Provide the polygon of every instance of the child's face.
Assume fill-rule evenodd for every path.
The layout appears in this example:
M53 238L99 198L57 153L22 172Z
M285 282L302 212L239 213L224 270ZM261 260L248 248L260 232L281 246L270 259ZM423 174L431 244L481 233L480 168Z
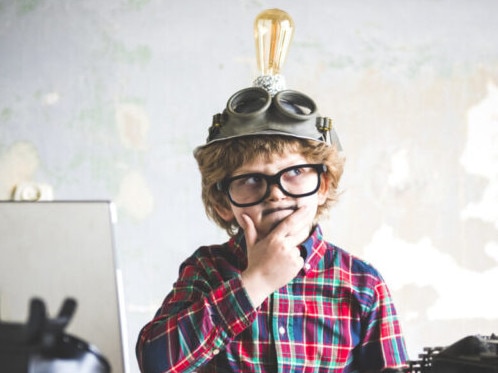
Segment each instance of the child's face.
M327 183L324 182L325 174L320 175L322 179L319 190L315 193L309 196L296 198L288 196L282 192L278 185L271 185L268 197L261 202L255 205L246 207L238 207L231 203L231 209L218 208L217 211L226 221L231 221L234 217L241 227L243 225L242 215L247 214L253 222L256 229L259 240L267 236L279 223L292 214L299 208L306 207L306 212L305 219L308 220L310 230L311 230L318 206L325 202L328 190ZM299 153L295 152L288 152L282 155L275 155L269 163L259 159L244 164L233 172L232 176L236 176L249 173L259 173L267 175L273 175L286 168L298 165L311 163L306 158Z

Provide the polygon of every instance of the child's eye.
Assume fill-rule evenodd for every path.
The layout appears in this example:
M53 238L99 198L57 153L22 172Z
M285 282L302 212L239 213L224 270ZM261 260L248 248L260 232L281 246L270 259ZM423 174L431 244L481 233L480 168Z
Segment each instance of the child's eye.
M239 178L233 181L232 182L232 188L237 188L252 187L261 185L264 181L263 177L259 175L247 175L249 176Z
M285 174L286 177L296 177L302 174L303 173L303 169L300 167L296 167L287 171Z
M243 179L244 183L244 184L251 185L258 185L262 183L263 182L263 178L259 175L253 175L249 177Z

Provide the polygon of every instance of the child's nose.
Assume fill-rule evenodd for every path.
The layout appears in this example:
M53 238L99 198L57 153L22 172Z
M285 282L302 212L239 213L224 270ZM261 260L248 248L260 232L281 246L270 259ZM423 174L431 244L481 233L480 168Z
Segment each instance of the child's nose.
M283 198L287 197L285 194L281 189L279 185L275 183L275 184L270 185L270 189L269 194L267 199L271 201L272 200L279 200Z

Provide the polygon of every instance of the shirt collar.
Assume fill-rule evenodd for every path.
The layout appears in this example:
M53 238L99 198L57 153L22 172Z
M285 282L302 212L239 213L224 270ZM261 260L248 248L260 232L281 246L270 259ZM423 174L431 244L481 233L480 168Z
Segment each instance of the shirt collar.
M320 226L316 225L311 234L301 245L302 253L305 254L305 262L303 268L305 274L311 270L316 267L323 257L326 249L326 244L323 238L323 234Z

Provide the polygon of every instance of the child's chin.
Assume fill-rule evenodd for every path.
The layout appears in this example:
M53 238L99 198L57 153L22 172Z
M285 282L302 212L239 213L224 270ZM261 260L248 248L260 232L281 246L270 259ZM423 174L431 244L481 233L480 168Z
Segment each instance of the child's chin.
M260 238L266 237L270 233L288 217L295 211L288 209L286 210L282 210L274 212L265 216L261 222L261 224L258 228L258 234Z

